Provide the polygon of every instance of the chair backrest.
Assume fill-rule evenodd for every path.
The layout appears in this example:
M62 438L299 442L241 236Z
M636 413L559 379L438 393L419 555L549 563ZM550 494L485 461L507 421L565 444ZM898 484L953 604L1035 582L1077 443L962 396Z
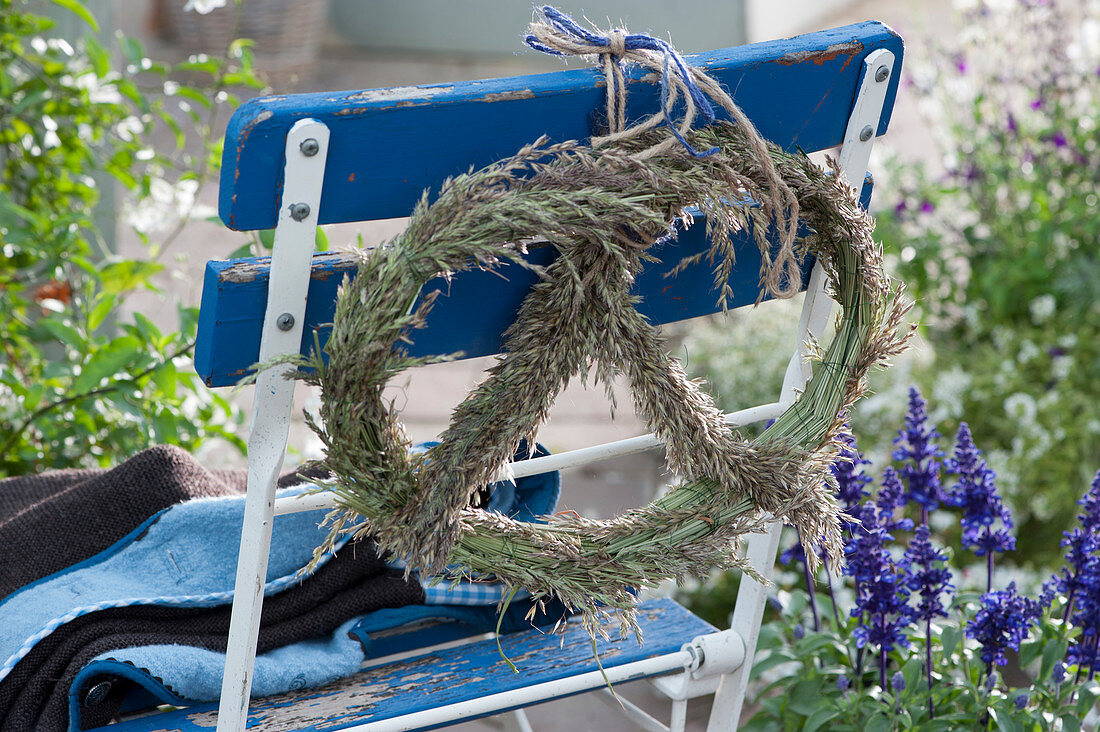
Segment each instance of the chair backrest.
M274 258L209 263L206 274L195 361L200 374L210 386L234 384L258 362L323 343L338 282L356 273L350 259L329 253L309 258L317 224L374 220L408 215L424 189L436 187L449 176L504 158L545 134L554 142L593 135L593 112L604 102L604 81L595 70L570 70L543 75L395 89L261 98L243 106L229 124L224 155L219 215L230 228L241 230L276 228ZM881 23L867 22L784 40L688 56L726 87L765 137L785 148L812 152L843 145L839 164L849 182L863 177L872 140L888 128L903 50L901 38ZM331 500L275 499L275 484L284 455L293 391L284 367L271 367L258 375L253 427L249 442L249 482L218 732L240 732L246 718L272 521L277 514L330 506ZM534 280L526 270L514 266L494 275L471 270L455 278L437 301L425 328L414 331L412 355L463 353L469 357L499 352L502 335ZM711 719L713 729L729 729L738 720L764 605L764 586L746 577L741 584L731 628L706 652L709 682L722 678ZM643 313L658 325L716 311L709 267L701 265L670 280L663 275L680 260L709 246L698 224L664 247L676 249L644 271L635 285ZM831 313L820 266L811 275L797 342L778 402L744 410L742 424L780 414L809 379L803 344L821 332ZM757 301L760 257L745 231L731 283L734 307ZM685 650L644 671L624 667L622 680L689 668L683 687L668 688L669 697L680 700L705 692L690 686L701 658ZM658 108L658 80L636 72L629 80L628 122ZM773 522L767 533L749 541L748 559L765 577L772 571L780 528ZM509 697L489 696L476 715L521 706ZM607 678L602 670L576 676L587 680L562 694L600 687ZM623 441L631 450L656 443L648 437ZM536 249L531 256L543 265L552 252ZM606 458L605 446L589 449ZM425 727L441 723L434 715ZM714 661L728 654L728 665Z
M588 138L593 132L593 113L604 100L603 78L592 68L529 76L381 90L265 97L247 102L232 119L226 135L219 212L226 225L239 231L274 228L282 199L286 136L298 120L315 119L328 126L330 137L317 223L367 221L408 215L424 190L436 188L445 178L508 156L543 134L553 141ZM901 58L902 39L881 23L867 22L778 41L709 52L686 57L726 86L763 136L785 148L813 152L841 145L864 70L860 60L882 48ZM267 288L266 259L209 263L205 277L196 361L198 371L210 387L236 383L257 361ZM473 271L434 286L448 291L433 310L427 328L416 332L412 355L456 353L471 357L499 352L500 338L534 279L529 271L510 266L499 275ZM662 275L682 257L708 246L700 225L682 234L672 255L643 272L635 291L644 299L640 309L652 322L665 323L715 312L709 268L701 264L670 280ZM335 291L344 274L355 275L349 259L336 255L319 255L313 264L302 343L303 353L314 347L314 331L330 321ZM754 245L738 248L739 264L732 278L733 308L757 301L760 258ZM651 113L658 103L657 80L635 72L630 81L628 118ZM897 75L891 77L876 135L887 129L897 86ZM552 255L545 248L531 255L536 261Z

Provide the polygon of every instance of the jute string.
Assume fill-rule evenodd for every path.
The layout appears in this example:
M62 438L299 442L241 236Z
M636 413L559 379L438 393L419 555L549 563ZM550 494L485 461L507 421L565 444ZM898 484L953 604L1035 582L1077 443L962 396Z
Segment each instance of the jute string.
M630 140L666 122L675 134L633 155L639 161L664 153L679 143L698 157L717 153L716 148L700 153L691 148L684 136L691 132L700 110L707 121L714 121L715 115L708 99L718 105L743 132L750 154L762 168L767 182L768 198L758 202L780 231L780 246L777 252L763 251L762 281L767 291L777 297L788 298L801 290L802 282L798 256L795 249L799 217L799 203L792 189L776 170L765 141L752 122L716 80L698 67L690 66L670 44L647 35L627 33L624 29L614 28L604 34L582 28L573 19L548 5L538 10L525 41L534 49L555 55L595 58L606 79L606 113L609 133L589 139L593 148ZM627 85L624 63L634 63L658 73L662 92L661 110L643 118L631 127L626 127ZM685 108L678 124L672 120L672 110L681 99Z

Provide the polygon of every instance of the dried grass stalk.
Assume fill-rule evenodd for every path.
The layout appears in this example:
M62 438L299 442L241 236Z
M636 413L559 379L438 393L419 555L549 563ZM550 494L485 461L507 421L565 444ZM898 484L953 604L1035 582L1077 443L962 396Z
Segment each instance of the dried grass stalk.
M314 353L306 380L322 387L321 419L310 423L323 442L331 488L341 508L323 553L343 531L366 537L428 575L490 577L540 598L556 597L578 612L594 634L611 610L619 610L623 630L633 628L634 591L668 579L705 578L715 568L747 568L735 541L775 517L796 525L809 543L822 545L831 563L842 563L838 511L827 486L828 467L835 456L834 436L848 407L865 391L867 371L902 350L909 332L901 323L908 305L883 272L881 253L871 238L873 225L839 175L828 175L803 156L769 146L766 166L756 158L740 127L721 122L690 134L692 145L720 147L718 154L696 159L677 146L640 160L634 155L662 139L656 130L591 149L573 141L551 145L541 139L508 159L445 182L433 204L424 195L403 234L383 249L360 253L359 275L340 289L326 364ZM686 225L685 208L693 204L706 212L720 299L734 255L728 231L749 226L762 250L771 216L743 199L767 200L772 168L792 190L811 234L798 242L799 255L816 254L843 309L836 335L798 401L760 436L746 443L728 428L713 401L664 349L655 329L635 309L630 289L652 246L673 224ZM531 525L469 506L474 494L492 481L523 439L533 437L555 397L572 377L593 371L602 380L620 372L630 378L636 410L666 444L668 466L685 481L650 505L604 522L556 515ZM488 377L459 406L439 445L422 454L411 454L409 440L382 388L398 372L426 361L409 357L404 349L434 302L429 298L412 309L424 282L473 267L491 269L504 260L523 262L523 240L543 237L561 253L528 296Z

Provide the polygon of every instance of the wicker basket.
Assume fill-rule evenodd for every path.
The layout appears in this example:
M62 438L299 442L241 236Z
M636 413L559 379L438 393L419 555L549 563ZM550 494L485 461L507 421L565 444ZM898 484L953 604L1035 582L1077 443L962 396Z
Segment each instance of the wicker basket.
M191 11L184 12L185 0L158 0L158 14L164 33L188 53L223 54L234 37L253 39L257 69L278 89L292 83L295 77L307 77L317 59L326 19L327 0L243 0L239 25L235 30L236 9L233 2L204 15Z

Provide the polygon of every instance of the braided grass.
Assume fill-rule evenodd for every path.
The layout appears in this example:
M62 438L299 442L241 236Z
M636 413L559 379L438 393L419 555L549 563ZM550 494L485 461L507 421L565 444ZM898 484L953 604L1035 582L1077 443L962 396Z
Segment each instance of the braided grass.
M805 157L770 146L767 166L760 165L739 127L723 122L692 133L692 144L721 148L708 158L694 158L677 146L641 160L633 156L660 139L655 131L593 149L574 142L551 145L541 140L502 162L446 181L431 205L425 192L404 233L383 249L360 253L359 275L340 289L326 363L315 353L306 380L322 387L321 418L310 423L323 442L338 506L325 552L344 531L371 538L415 569L439 577L490 578L580 611L590 632L600 632L609 611L618 610L623 632L634 626L635 591L669 579L704 578L715 568L747 568L735 541L775 517L793 524L836 565L842 561L837 508L826 482L844 412L865 391L867 371L903 349L909 331L901 325L907 304L883 272L881 254L871 237L873 225L839 175L828 175ZM772 210L767 188L772 165L796 196L801 217L812 233L799 241L800 255L816 254L842 307L838 330L801 397L760 436L745 443L726 425L713 401L664 349L655 328L636 312L630 287L655 244L692 204L705 211L719 298L729 295L725 279L735 257L729 231L748 226L766 253L768 225L784 212ZM684 481L652 504L603 521L556 514L535 525L469 506L473 495L496 478L523 438L532 439L558 392L575 376L591 374L605 383L617 373L630 378L636 411L666 443L667 466ZM434 302L430 296L413 308L424 282L473 267L492 268L505 260L523 263L524 242L538 237L561 253L541 274L506 336L506 349L478 387L459 406L439 445L422 454L410 454L410 442L382 388L400 371L428 361L409 357L401 345L411 341Z

